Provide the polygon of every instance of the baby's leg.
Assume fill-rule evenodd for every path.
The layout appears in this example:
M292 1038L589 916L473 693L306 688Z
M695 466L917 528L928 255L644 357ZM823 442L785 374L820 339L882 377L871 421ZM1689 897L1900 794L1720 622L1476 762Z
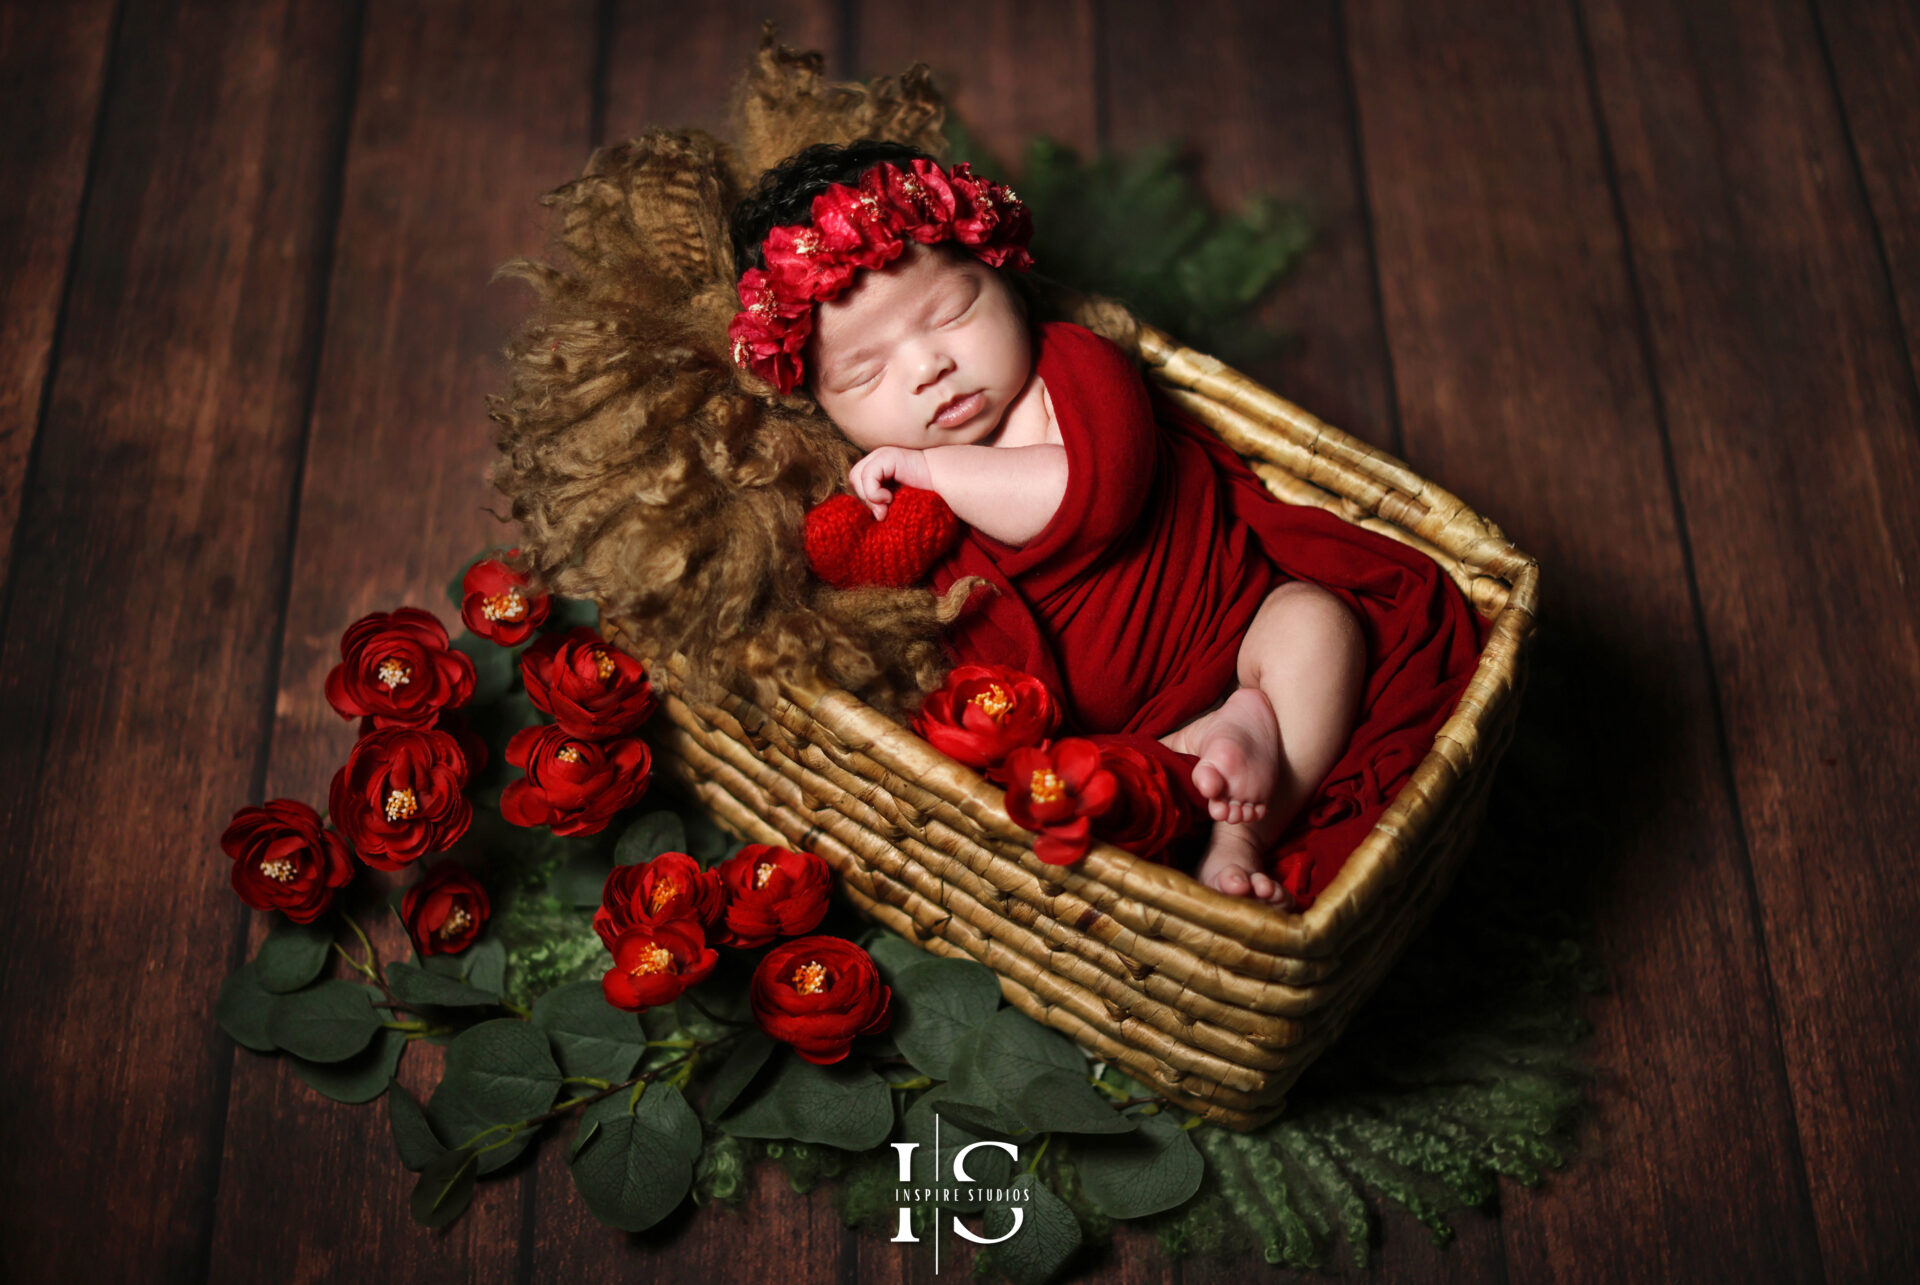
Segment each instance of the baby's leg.
M1208 850L1196 874L1203 882L1222 891L1284 904L1287 895L1264 871L1264 853L1299 811L1343 752L1350 736L1365 669L1364 635L1352 612L1333 593L1298 580L1278 587L1268 595L1241 645L1237 677L1242 685L1222 707L1165 739L1173 749L1201 755L1193 777L1216 820ZM1265 794L1250 801L1243 792L1250 782Z

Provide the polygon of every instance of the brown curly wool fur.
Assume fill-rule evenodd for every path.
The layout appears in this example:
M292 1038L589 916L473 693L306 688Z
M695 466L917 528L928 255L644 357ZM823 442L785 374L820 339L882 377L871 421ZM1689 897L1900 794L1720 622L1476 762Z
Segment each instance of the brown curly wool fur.
M736 147L698 131L661 131L595 152L581 177L541 198L558 212L555 265L520 259L498 273L528 282L538 294L536 312L508 346L509 391L489 400L501 454L490 475L521 527L520 562L541 588L597 602L638 653L657 660L682 654L696 694L745 686L764 699L773 695L776 675L844 687L885 708L910 708L945 675L937 637L978 582L957 586L944 600L923 589L833 591L808 575L800 534L805 511L839 489L858 454L807 396L785 396L730 363L728 326L738 306L727 217L758 174L807 144L867 137L903 141L941 154L944 107L922 67L866 85L828 85L820 76L821 57L778 47L770 24L735 99Z

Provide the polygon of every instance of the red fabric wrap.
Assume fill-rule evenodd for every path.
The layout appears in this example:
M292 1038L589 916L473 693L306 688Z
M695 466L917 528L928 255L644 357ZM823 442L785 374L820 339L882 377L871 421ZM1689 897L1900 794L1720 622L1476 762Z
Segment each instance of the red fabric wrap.
M1293 578L1318 583L1344 600L1362 622L1367 642L1367 676L1355 732L1346 751L1273 850L1269 869L1304 907L1326 886L1422 757L1470 678L1488 629L1434 562L1414 550L1320 510L1276 501L1230 449L1146 385L1122 350L1078 325L1055 322L1040 328L1035 369L1047 386L1068 454L1069 482L1061 507L1044 530L1024 547L1007 546L967 527L958 546L934 568L934 586L943 591L961 576L983 576L999 592L981 595L948 635L949 649L960 663L1000 663L1032 673L1059 694L1070 730L1113 735L1165 763L1205 818L1205 802L1190 783L1195 757L1174 754L1157 740L1216 705L1235 686L1239 642L1269 590Z

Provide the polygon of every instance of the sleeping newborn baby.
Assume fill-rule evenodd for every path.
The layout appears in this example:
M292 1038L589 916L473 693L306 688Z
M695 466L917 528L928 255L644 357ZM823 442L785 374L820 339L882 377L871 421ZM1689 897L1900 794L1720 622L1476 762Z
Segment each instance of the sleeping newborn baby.
M1144 731L1178 754L1196 756L1190 780L1214 822L1196 877L1211 888L1291 908L1292 898L1271 871L1269 852L1348 746L1366 674L1366 638L1353 610L1331 591L1280 572L1221 502L1214 455L1155 427L1141 377L1117 346L1070 322L1030 326L1024 301L1003 274L1026 267L1027 212L1008 190L893 143L811 147L773 171L735 217L744 310L735 326L735 360L788 388L803 387L864 456L850 471L851 489L881 519L900 486L937 492L969 529L970 557L991 561L1031 608L1058 660L1069 718L1084 732Z

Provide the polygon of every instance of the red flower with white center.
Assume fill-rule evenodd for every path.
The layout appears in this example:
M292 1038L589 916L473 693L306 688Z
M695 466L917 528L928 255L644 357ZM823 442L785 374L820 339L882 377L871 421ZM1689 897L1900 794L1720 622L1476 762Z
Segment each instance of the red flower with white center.
M669 1002L706 977L718 962L717 952L707 946L697 920L673 919L662 922L636 925L621 933L612 944L613 966L603 977L603 993L610 1006L634 1013Z
M343 718L370 716L379 728L432 726L442 710L461 706L471 697L477 676L471 658L449 647L447 631L431 613L412 607L403 607L391 613L372 613L347 628L341 640L342 662L329 673L324 687L327 700Z
M551 609L551 595L530 593L527 578L499 559L487 558L474 563L463 575L461 614L463 622L472 633L502 646L515 646L523 642L547 619ZM505 555L509 559L519 554L516 548Z
M849 940L830 936L809 936L795 939L769 951L757 968L750 983L750 1003L756 1019L767 1035L792 1045L800 1057L819 1066L844 1060L855 1037L882 1032L890 1025L890 988L883 984L871 956Z
M1101 766L1100 750L1091 741L1074 737L1054 744L1014 750L1002 768L1007 783L1005 805L1009 816L1024 828L1038 832L1034 854L1050 865L1068 865L1083 857L1091 841L1091 822L1113 806L1119 789L1113 773Z
M296 923L310 923L330 907L337 890L350 884L354 870L350 849L337 833L326 830L320 817L306 802L278 798L258 807L246 806L237 811L220 838L221 847L233 861L231 876L234 889L245 904L259 911L280 911Z
M442 731L394 728L371 731L356 743L347 761L333 777L329 804L333 823L347 836L364 862L377 869L397 870L423 856L449 848L464 835L471 821L471 805L463 793L468 781L468 758L454 737Z
M407 890L402 899L401 917L420 956L460 953L477 938L490 916L490 901L483 885L456 861L443 860L429 869L422 879Z
M567 836L596 834L607 827L614 815L643 797L650 779L651 755L645 744L637 738L617 738L601 742L576 739L556 725L541 725L516 732L505 751L508 763L525 769L525 777L507 784L499 804L503 818L518 826L550 826L557 835Z
M604 885L602 905L595 913L594 928L610 949L620 933L635 925L689 917L705 928L718 920L726 905L727 894L718 871L704 870L688 853L664 852L647 861L614 868Z
M521 670L528 697L537 708L550 715L567 735L583 740L604 740L631 732L653 714L657 701L641 662L603 640L592 628L578 627L563 635L549 635L526 650L521 657Z
M1039 745L1056 730L1061 716L1058 706L1041 680L1007 666L971 664L954 667L942 688L928 696L913 721L915 731L941 752L998 780L996 770L1014 749Z
M716 868L726 890L722 944L745 949L758 948L780 937L810 932L826 914L832 873L825 860L815 853L756 844L747 846Z

